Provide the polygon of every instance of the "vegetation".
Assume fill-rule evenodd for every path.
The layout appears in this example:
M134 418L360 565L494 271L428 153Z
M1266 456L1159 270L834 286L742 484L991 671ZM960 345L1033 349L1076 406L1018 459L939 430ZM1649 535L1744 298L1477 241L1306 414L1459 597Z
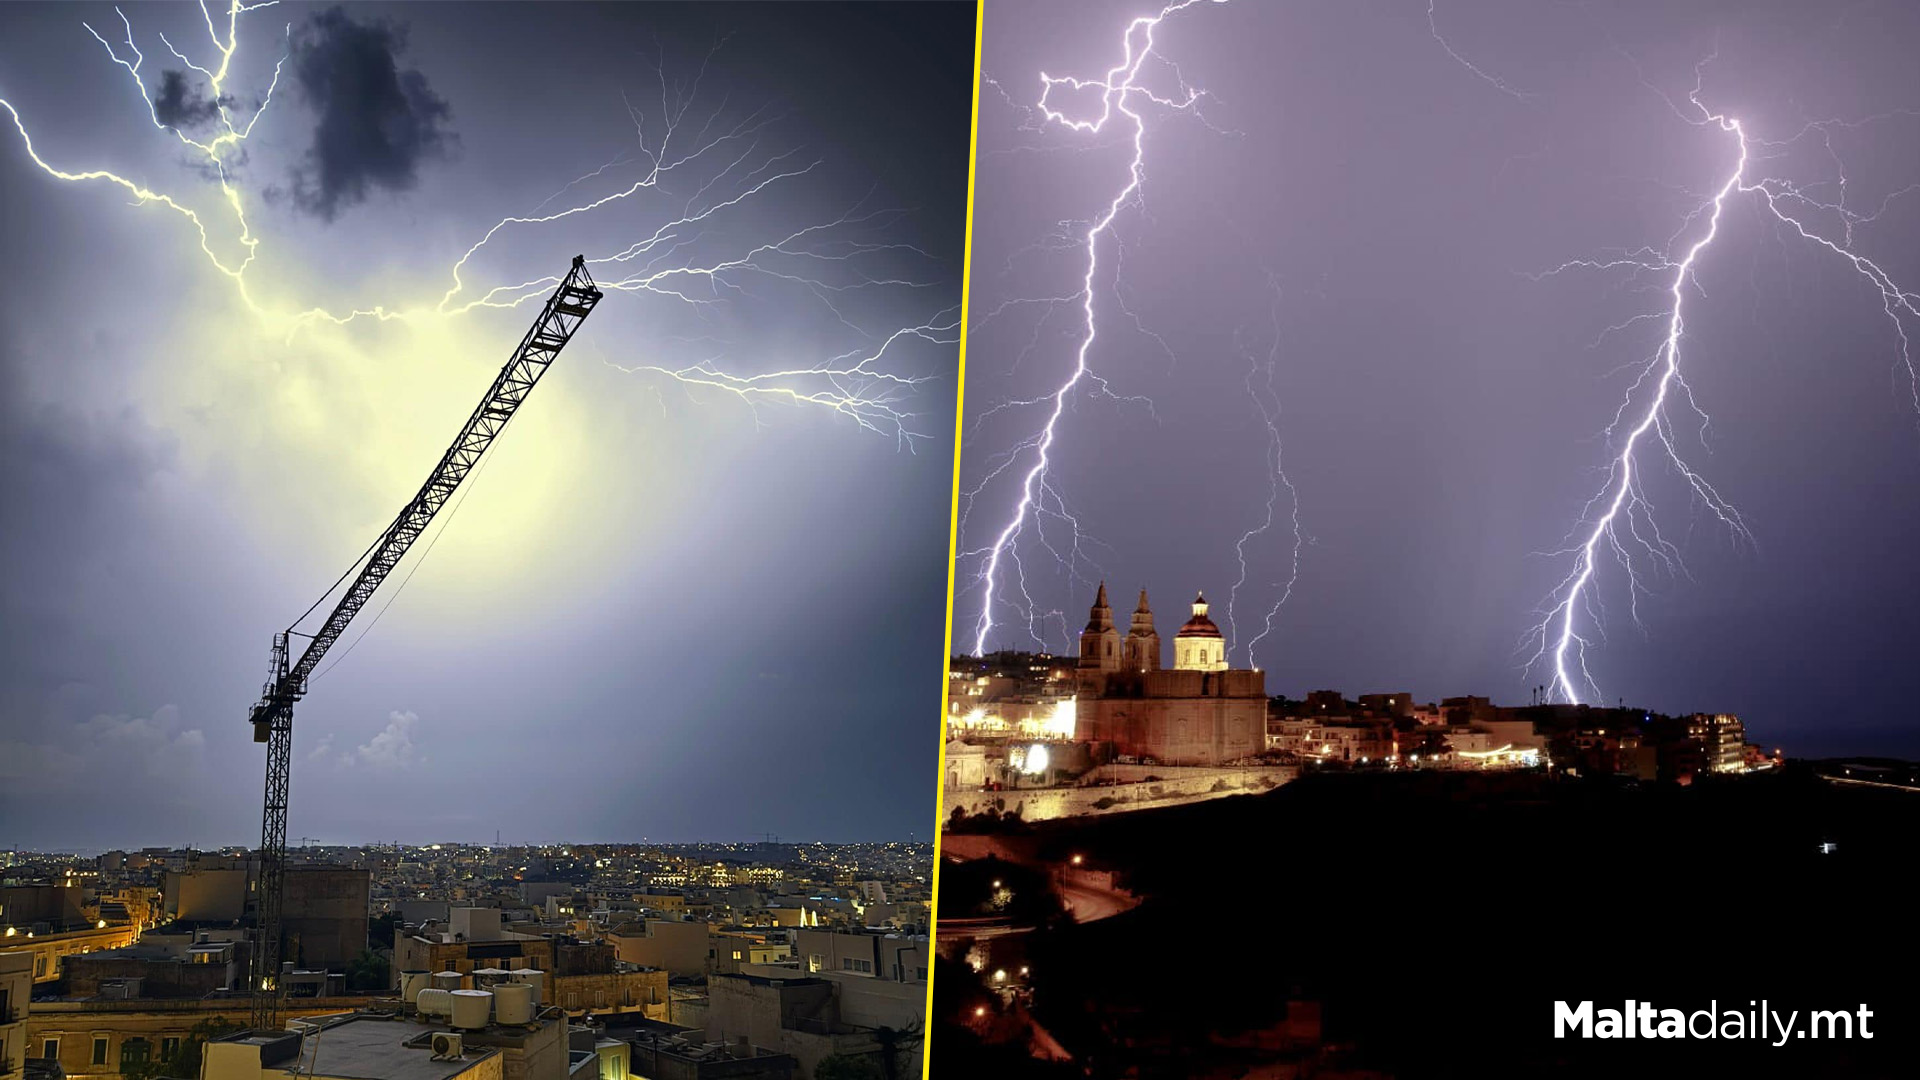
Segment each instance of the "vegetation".
M816 1080L885 1080L881 1068L871 1057L839 1054L824 1057L812 1072Z
M216 1016L197 1022L171 1055L126 1064L121 1074L125 1080L167 1080L171 1078L195 1078L200 1076L205 1043L242 1030L242 1025Z
M365 950L348 964L346 970L347 989L351 992L367 993L383 991L392 988L390 964L384 957L370 950Z

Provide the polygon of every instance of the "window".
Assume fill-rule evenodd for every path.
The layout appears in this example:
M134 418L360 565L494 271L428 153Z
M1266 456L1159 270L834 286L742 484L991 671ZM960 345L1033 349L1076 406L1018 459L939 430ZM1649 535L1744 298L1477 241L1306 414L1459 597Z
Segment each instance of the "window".
M128 1071L130 1067L149 1061L151 1045L144 1038L134 1038L123 1041L120 1056L121 1072Z
M91 1064L96 1065L107 1065L108 1045L108 1037L96 1036L93 1041Z
M163 1061L173 1058L178 1051L180 1043L179 1037L163 1037L161 1041L161 1057Z
M57 1038L48 1038L43 1041L42 1053L41 1057L47 1059L53 1059L57 1060L59 1056L59 1042Z

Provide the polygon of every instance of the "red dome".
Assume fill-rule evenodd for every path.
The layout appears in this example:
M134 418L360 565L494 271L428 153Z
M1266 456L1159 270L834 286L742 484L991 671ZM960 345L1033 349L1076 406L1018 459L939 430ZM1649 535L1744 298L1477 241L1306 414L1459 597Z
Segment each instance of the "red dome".
M1217 625L1206 615L1207 603L1203 595L1198 595L1194 604L1194 614L1176 634L1176 638L1192 638L1197 637L1224 638Z

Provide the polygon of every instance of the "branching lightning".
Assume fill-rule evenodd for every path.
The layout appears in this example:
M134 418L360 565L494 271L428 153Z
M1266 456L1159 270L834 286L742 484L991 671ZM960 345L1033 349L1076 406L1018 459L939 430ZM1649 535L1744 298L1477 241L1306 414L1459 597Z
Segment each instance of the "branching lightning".
M229 1L222 28L204 0L201 9L217 63L198 63L161 35L166 50L206 82L216 134L202 141L163 121L141 72L145 61L130 20L119 11L125 39L117 45L86 23L84 27L131 78L152 124L187 148L195 165L216 177L235 236L216 241L217 230L183 192L167 193L104 169L66 170L41 157L19 109L0 97L34 166L57 180L117 185L139 203L160 205L188 221L214 270L231 279L244 306L267 326L291 337L320 323L342 324L359 319L443 319L483 308L510 308L540 302L558 280L550 275L472 290L465 277L495 237L517 230L533 230L647 199L663 222L588 260L603 290L648 293L687 306L700 318L729 304L757 299L749 283L777 283L815 302L849 334L848 348L820 358L779 358L764 371L728 370L724 346L692 361L613 364L621 370L739 399L759 422L761 405L778 404L825 409L911 449L919 439L912 400L927 377L896 361L899 351L917 342L945 348L959 342L957 305L899 325L874 327L845 301L861 293L882 290L907 298L939 281L900 267L933 263L927 251L886 239L885 231L906 213L857 203L835 217L775 229L761 237L716 234L710 226L764 202L822 165L792 149L770 149L764 136L777 117L762 109L736 121L726 118L726 101L708 109L698 93L713 51L688 84L670 83L661 57L657 114L625 106L634 123L638 155L614 159L558 189L529 214L504 217L483 232L447 271L449 285L437 301L404 308L376 305L339 312L263 299L249 279L259 247L235 176L237 151L267 111L288 54L283 53L258 107L241 123L227 85L239 47L240 16L278 4ZM626 166L638 168L638 178L558 210L546 209L573 190L586 190ZM283 33L290 50L294 36L290 23Z
M1230 591L1227 611L1229 643L1241 640L1237 628L1236 603L1250 573L1247 545L1274 527L1276 510L1283 488L1286 493L1291 540L1291 554L1285 580L1272 583L1281 590L1265 613L1261 632L1246 642L1248 666L1257 666L1256 651L1259 643L1273 632L1275 618L1292 594L1299 577L1301 554L1305 539L1300 516L1299 492L1287 473L1279 426L1282 402L1274 384L1281 349L1280 288L1269 276L1274 295L1271 324L1272 342L1264 362L1248 352L1247 392L1260 416L1268 437L1265 462L1269 490L1261 523L1245 532L1234 545L1240 573Z
M1580 269L1657 275L1665 282L1666 309L1630 321L1661 319L1665 331L1654 354L1640 364L1605 434L1612 453L1603 486L1584 506L1568 547L1550 554L1571 559L1571 568L1550 594L1526 639L1533 650L1528 663L1551 667L1550 693L1572 703L1601 696L1586 657L1603 624L1595 580L1609 559L1622 569L1636 625L1647 573L1685 574L1678 547L1662 535L1642 481L1646 469L1664 460L1688 486L1694 498L1740 541L1752 540L1739 513L1680 453L1670 409L1676 402L1697 419L1703 436L1708 422L1681 370L1686 324L1683 309L1690 287L1699 290L1700 263L1722 230L1726 205L1737 196L1749 196L1777 227L1845 260L1877 292L1897 340L1899 359L1916 411L1920 413L1920 377L1911 352L1907 320L1920 317L1920 296L1898 284L1882 266L1853 249L1853 228L1876 218L1891 200L1916 189L1913 185L1889 196L1871 213L1854 212L1839 201L1824 201L1789 180L1752 175L1756 164L1811 136L1820 135L1831 155L1830 130L1866 122L1821 121L1808 124L1788 139L1770 142L1753 135L1740 120L1702 104L1702 80L1711 55L1698 66L1687 109L1666 97L1674 115L1695 126L1730 135L1735 159L1716 190L1690 214L1666 249L1644 249L1601 260L1575 260L1547 273ZM1808 223L1805 212L1822 212L1839 221L1838 240ZM1844 197L1844 168L1838 182Z
M1163 60L1176 85L1171 93L1158 93L1143 81L1143 71L1154 54L1154 33L1165 19L1204 0L1175 0L1153 15L1134 18L1123 31L1121 61L1101 78L1089 79L1040 73L1041 94L1030 110L1040 123L1084 135L1101 136L1111 124L1119 125L1131 153L1124 181L1077 238L1077 246L1084 249L1085 263L1078 290L1070 296L1023 302L1078 305L1082 317L1072 369L1054 391L1041 397L999 405L994 411L1014 407L1044 408L1047 418L1034 434L995 459L978 486L962 495L969 509L987 485L1004 473L1021 469L1019 494L1010 516L986 547L959 553L959 559L980 561L975 580L981 594L981 609L974 626L973 652L984 653L995 626L994 605L1007 588L1017 591L1018 598L1008 600L1026 614L1029 635L1044 648L1037 624L1061 613L1042 611L1030 593L1016 543L1030 530L1036 543L1076 574L1089 541L1077 518L1048 479L1060 422L1071 397L1089 388L1098 395L1117 397L1088 361L1098 334L1097 293L1103 242L1113 243L1116 263L1121 254L1112 226L1126 208L1138 205L1144 179L1146 122L1141 109L1149 105L1176 111L1192 111L1203 95ZM1048 519L1065 526L1070 538L1066 551L1045 533ZM1077 114L1069 104L1056 104L1056 91L1078 104L1097 95L1098 109Z

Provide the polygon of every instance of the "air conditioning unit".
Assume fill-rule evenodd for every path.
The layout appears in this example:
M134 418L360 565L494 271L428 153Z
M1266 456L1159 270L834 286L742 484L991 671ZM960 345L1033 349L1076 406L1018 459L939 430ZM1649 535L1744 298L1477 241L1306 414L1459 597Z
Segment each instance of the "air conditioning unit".
M461 1035L454 1033L434 1033L431 1043L433 1060L456 1060L461 1058L463 1052Z

